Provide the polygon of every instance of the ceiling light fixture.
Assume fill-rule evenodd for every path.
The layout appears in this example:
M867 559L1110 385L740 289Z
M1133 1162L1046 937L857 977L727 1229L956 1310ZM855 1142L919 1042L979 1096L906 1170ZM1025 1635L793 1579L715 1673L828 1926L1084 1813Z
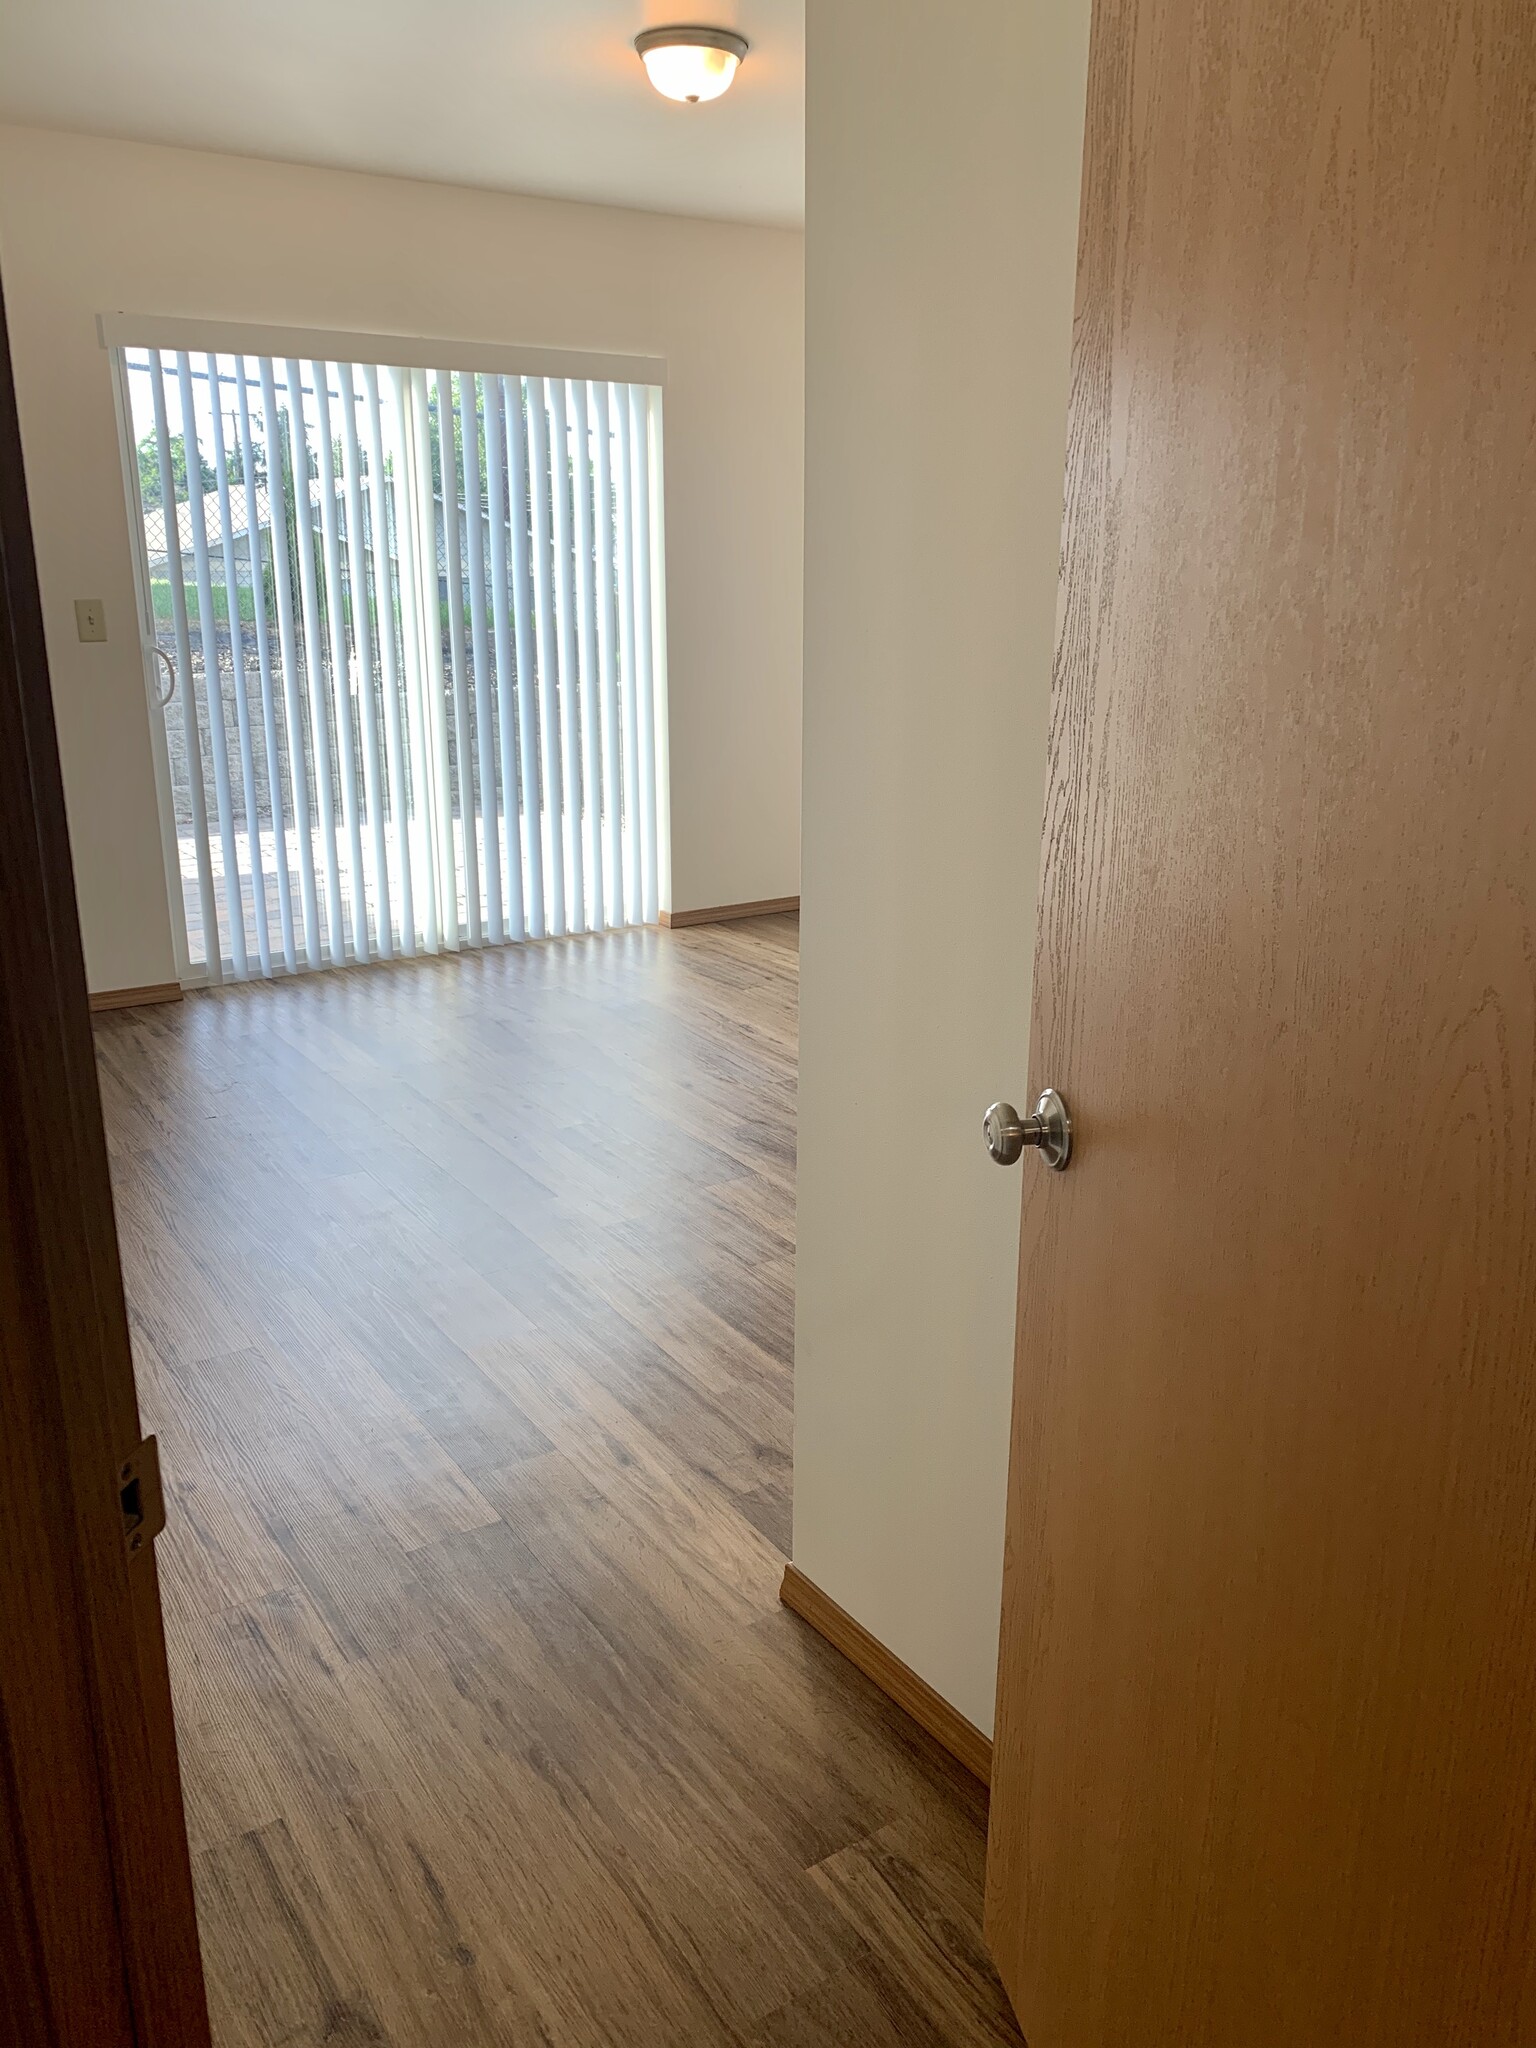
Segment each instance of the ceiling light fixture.
M644 64L651 83L659 93L676 101L693 104L717 98L728 89L749 46L745 38L730 31L696 26L681 26L647 30L635 38L635 47Z

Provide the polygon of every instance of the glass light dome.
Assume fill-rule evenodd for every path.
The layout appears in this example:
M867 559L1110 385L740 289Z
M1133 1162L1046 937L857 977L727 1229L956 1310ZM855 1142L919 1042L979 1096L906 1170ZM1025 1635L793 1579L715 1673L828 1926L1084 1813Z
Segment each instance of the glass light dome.
M650 81L658 92L675 101L694 104L720 97L729 88L748 47L745 39L729 31L697 27L678 27L648 30L636 38L635 47L645 65Z

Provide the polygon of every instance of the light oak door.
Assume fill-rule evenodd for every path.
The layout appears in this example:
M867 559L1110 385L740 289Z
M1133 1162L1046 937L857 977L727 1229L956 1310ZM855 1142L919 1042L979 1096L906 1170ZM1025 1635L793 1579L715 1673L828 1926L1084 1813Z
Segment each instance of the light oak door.
M1059 1176L1027 1156L988 1930L1032 2048L1493 2048L1536 2041L1536 190L1536 13L1510 0L1098 0L1093 41L1042 910L1028 1082L1059 1087L1075 1115L1075 1158Z

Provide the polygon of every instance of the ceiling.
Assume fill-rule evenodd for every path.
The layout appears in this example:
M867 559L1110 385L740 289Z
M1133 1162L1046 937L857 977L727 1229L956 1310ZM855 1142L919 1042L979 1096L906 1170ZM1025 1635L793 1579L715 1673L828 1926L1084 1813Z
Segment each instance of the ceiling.
M787 224L803 218L804 0L5 0L0 7L0 120L667 212ZM650 88L631 44L639 29L678 20L738 29L752 46L731 91L714 104L691 107L664 101Z

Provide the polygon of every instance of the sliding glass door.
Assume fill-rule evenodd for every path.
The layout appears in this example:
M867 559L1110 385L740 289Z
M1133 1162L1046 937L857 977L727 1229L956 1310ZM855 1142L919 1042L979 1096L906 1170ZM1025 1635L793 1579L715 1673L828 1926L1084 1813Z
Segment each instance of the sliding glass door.
M187 979L221 981L655 921L657 917L661 579L659 515L660 391L646 384L125 346L116 366L134 460L130 488L152 650L173 901L184 921Z

